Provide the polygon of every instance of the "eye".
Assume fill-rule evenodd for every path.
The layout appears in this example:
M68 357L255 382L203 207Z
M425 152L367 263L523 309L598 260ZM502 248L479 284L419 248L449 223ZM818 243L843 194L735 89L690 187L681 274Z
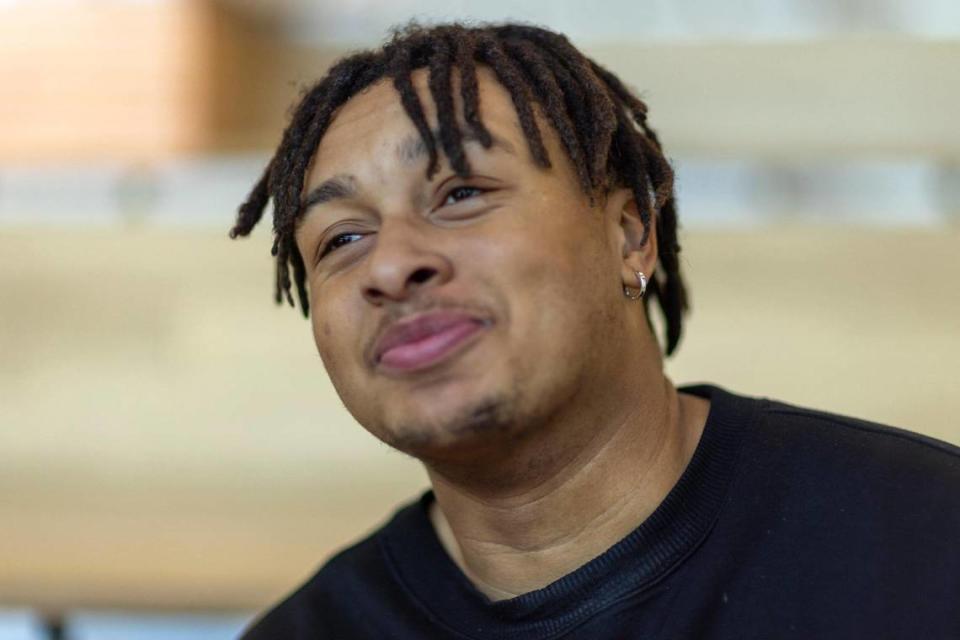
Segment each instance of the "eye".
M364 234L352 232L348 233L343 233L336 235L329 240L326 244L322 246L318 256L318 260L322 258L332 251L362 238Z
M454 188L448 192L441 206L446 206L454 204L462 200L484 193L486 190L470 186L460 186Z

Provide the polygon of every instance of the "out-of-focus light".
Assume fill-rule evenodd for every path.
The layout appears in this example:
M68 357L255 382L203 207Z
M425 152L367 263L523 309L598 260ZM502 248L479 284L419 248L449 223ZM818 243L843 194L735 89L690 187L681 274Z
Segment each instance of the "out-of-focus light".
M36 615L29 611L16 609L0 609L0 637L4 640L44 640L45 634L42 625Z
M250 620L250 615L169 615L125 613L92 613L85 612L75 614L67 620L71 640L127 640L131 638L142 640L231 640L237 637Z

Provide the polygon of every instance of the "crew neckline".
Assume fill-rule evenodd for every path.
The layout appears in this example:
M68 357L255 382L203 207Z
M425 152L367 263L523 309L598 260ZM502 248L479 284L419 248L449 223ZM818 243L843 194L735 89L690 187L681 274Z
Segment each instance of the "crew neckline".
M716 386L703 384L682 387L677 390L709 399L711 404L702 436L685 470L659 506L634 530L596 558L544 587L507 600L491 601L472 584L443 548L429 518L429 505L435 500L432 490L426 491L419 500L398 512L380 535L381 547L395 579L425 614L446 628L466 638L543 640L558 637L624 598L649 589L683 562L709 533L718 518L737 467L738 452L745 432L757 413L757 400L738 396Z

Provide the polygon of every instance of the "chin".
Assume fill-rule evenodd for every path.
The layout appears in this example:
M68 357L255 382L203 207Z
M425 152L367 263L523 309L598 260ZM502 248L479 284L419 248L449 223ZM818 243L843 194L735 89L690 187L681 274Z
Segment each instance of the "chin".
M447 456L454 453L468 451L485 446L510 434L518 423L516 415L516 398L514 394L503 393L490 395L467 404L450 407L432 406L419 411L413 410L402 412L405 417L386 427L387 437L382 438L389 446L421 459L428 459Z

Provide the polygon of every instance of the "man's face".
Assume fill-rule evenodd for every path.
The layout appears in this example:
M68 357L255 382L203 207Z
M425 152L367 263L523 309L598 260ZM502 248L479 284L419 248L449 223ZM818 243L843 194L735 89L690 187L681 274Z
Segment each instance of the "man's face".
M461 456L549 421L554 414L576 406L583 393L597 393L616 365L625 326L621 276L623 239L610 201L591 207L552 128L539 121L553 167L545 170L534 165L509 95L486 67L479 68L481 116L496 142L488 150L472 139L463 143L473 176L458 178L441 153L440 171L426 179L427 155L390 81L382 81L342 106L320 143L305 183L304 197L322 201L306 210L295 239L307 266L314 336L320 355L346 407L362 425L386 443L424 459ZM422 69L413 76L431 127L437 129L435 111ZM470 131L458 114L461 131Z

